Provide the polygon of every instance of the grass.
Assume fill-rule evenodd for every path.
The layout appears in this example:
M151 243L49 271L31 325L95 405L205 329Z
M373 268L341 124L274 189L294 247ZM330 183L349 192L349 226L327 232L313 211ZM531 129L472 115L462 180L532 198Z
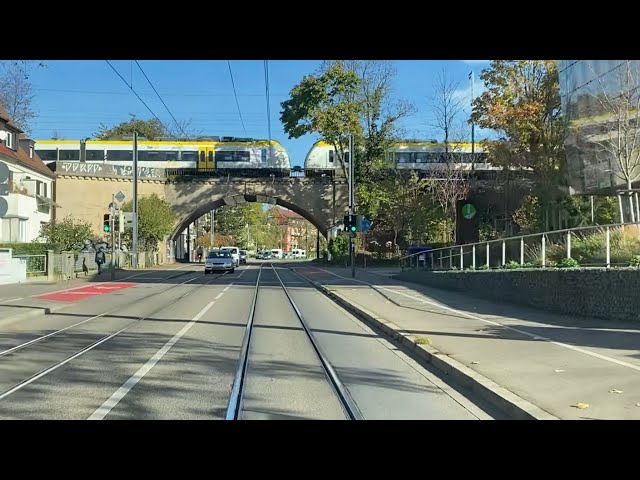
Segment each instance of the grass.
M428 337L422 336L415 336L413 340L416 345L431 345L431 341Z

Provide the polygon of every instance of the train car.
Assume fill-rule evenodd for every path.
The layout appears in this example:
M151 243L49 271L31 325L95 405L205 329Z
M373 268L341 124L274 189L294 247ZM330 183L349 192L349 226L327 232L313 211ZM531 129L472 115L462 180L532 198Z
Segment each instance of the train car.
M450 143L447 150L444 145L435 141L415 140L406 140L395 143L387 152L386 157L388 168L402 170L431 171L439 168L443 165L452 163L464 169L479 171L493 171L499 169L489 164L487 154L480 144L472 145L468 143ZM305 159L305 171L307 175L323 175L332 174L341 175L342 169L332 145L323 141L318 141L312 146ZM348 151L344 161L348 163Z
M144 139L138 140L138 156L139 166L167 170L168 174L214 174L251 175L289 174L290 170L289 156L280 143L276 141L229 137L210 137L189 141L163 140L150 141ZM45 163L66 162L101 163L117 166L131 166L133 156L131 139L114 139L112 140L37 140L35 147L40 157Z

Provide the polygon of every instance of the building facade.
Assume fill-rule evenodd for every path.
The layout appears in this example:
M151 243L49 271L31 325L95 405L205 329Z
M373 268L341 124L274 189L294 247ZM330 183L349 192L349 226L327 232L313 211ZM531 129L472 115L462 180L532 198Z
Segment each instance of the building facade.
M617 191L637 186L640 179L640 61L618 60L560 60L558 66L562 110L567 121L568 133L565 142L571 193L585 195L614 195Z
M38 238L41 226L51 221L55 204L51 200L55 175L41 160L35 151L35 142L27 137L21 129L15 125L6 110L0 105L0 162L6 164L9 170L8 189L8 195L3 197L7 204L7 210L0 220L0 242L4 243L13 242L30 242Z

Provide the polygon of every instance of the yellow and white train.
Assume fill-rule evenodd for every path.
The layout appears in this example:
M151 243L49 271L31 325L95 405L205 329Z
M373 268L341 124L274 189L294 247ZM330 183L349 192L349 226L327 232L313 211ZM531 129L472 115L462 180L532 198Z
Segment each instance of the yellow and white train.
M450 143L447 150L443 144L431 141L412 140L396 142L387 152L386 158L389 169L426 171L436 169L441 165L453 162L461 168L478 171L486 171L499 170L488 162L488 156L481 144L461 143ZM318 141L312 146L305 159L304 167L306 175L331 174L343 171L333 145L324 141ZM349 162L349 155L346 151L345 164Z
M210 137L189 141L163 140L151 141L142 139L138 141L138 156L139 166L143 167L176 171L210 173L220 172L239 175L253 175L290 173L289 156L281 144L275 141L228 137ZM76 162L110 164L116 166L132 166L132 140L117 140L37 140L35 146L36 151L41 159L47 164L55 162Z

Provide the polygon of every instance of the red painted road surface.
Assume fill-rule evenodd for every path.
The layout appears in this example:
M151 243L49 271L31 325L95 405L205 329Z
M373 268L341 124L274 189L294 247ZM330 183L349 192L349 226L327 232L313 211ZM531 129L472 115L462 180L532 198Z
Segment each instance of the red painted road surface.
M122 283L108 283L76 288L69 290L49 293L41 295L35 298L46 300L51 300L63 302L73 302L85 299L93 296L107 294L115 291L132 287L136 285L135 283L120 282Z

